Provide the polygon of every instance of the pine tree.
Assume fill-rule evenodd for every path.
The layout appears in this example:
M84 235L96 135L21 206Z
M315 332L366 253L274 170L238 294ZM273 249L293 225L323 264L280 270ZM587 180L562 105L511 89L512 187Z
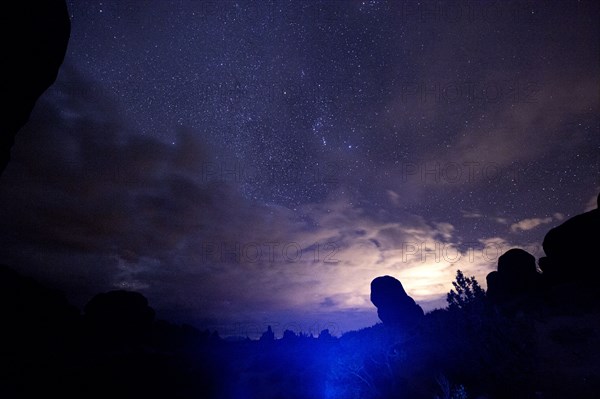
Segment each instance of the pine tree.
M474 276L469 277L465 277L461 270L457 270L456 276L456 280L451 283L455 287L447 294L448 310L457 310L466 311L472 308L483 304L485 296L485 291L480 286Z

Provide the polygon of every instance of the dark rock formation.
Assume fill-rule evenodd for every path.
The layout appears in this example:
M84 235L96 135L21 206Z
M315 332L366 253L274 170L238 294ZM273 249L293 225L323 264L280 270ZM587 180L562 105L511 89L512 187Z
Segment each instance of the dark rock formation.
M551 285L574 281L587 282L596 284L597 280L600 276L599 262L597 252L600 242L600 209L597 208L591 211L572 217L560 225L550 230L546 235L543 242L543 247L546 257L540 259L539 264L544 274L545 280ZM597 200L600 204L600 194Z
M371 302L378 308L378 316L384 324L405 328L409 328L414 326L421 320L424 315L422 308L406 293L400 281L390 276L382 276L374 279L371 283Z
M488 299L494 303L499 304L503 304L515 301L521 301L539 293L541 282L541 276L537 271L536 266L535 257L522 249L513 248L498 258L498 270L488 274L487 278L487 283L488 287L487 294Z
M6 2L1 6L2 14L11 23L0 23L0 30L3 40L1 57L3 74L0 85L4 106L0 128L0 175L10 159L10 152L16 133L26 123L38 97L55 81L59 68L64 58L70 34L70 20L65 0L20 0Z
M150 332L154 318L154 310L148 306L148 301L141 293L118 290L98 294L87 303L84 309L84 315L87 326L95 337L111 344L124 344L143 341L146 334Z
M2 320L2 328L0 332L0 352L4 349L7 344L11 351L21 344L26 346L41 345L48 341L53 342L52 346L56 347L58 342L69 338L80 316L78 310L70 305L62 294L47 288L30 278L22 276L7 266L0 265L0 316Z
M28 277L23 276L6 266L0 264L0 397L5 398L30 397L41 397L64 391L62 387L68 379L64 377L69 373L70 361L78 352L77 344L81 321L79 311L68 303L65 297L57 291L48 288Z
M534 257L521 249L511 249L499 258L498 270L487 275L487 297L492 303L510 310L538 309L543 302L545 307L554 311L561 309L569 313L576 309L587 310L595 308L600 302L600 294L596 288L600 272L596 249L600 243L600 209L593 210L573 217L548 232L543 240L543 247L547 256L539 259L541 274L537 272Z

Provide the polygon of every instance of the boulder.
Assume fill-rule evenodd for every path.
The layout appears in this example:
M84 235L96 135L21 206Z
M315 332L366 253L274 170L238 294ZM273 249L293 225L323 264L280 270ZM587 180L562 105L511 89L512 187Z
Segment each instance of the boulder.
M600 245L600 210L597 208L588 212L572 217L560 225L550 230L546 235L543 242L543 247L546 257L539 260L540 267L549 283L553 284L577 281L584 282L595 282L600 276L600 264L596 250ZM600 202L600 194L597 201Z
M416 325L421 320L424 315L422 308L406 293L400 281L390 276L382 276L374 279L371 283L371 300L378 310L378 316L385 325L395 326L405 328L410 328Z
M490 273L486 278L488 287L487 292L488 299L494 303L499 304L504 304L515 301L520 301L529 298L539 293L541 282L541 277L536 268L536 261L534 256L521 249L513 248L508 251L498 258L498 270Z

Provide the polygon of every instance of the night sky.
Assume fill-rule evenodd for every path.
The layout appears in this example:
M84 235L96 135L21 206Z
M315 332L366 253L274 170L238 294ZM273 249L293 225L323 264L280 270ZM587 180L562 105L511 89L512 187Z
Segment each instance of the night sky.
M284 328L315 333L327 327L335 334L372 325L379 320L369 297L369 284L376 276L393 275L426 311L443 306L457 268L476 277L485 288L485 275L496 268L498 255L513 247L523 247L539 259L544 234L565 219L596 207L600 170L600 5L594 1L515 2L300 1L158 0L70 1L72 32L67 55L56 83L39 100L28 124L18 135L10 164L0 179L0 261L65 292L71 302L81 307L96 293L116 289L141 291L162 318L217 330L223 335L255 336L271 324L278 335Z

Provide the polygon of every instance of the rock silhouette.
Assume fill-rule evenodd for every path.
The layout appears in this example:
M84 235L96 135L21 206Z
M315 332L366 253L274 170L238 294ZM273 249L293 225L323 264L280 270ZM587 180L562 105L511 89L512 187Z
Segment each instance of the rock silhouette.
M406 293L400 281L390 276L382 276L374 279L371 283L371 301L377 308L378 317L384 324L408 328L415 326L421 320L424 315L422 308Z
M84 309L84 318L93 335L107 343L127 344L137 342L143 342L151 328L154 318L154 310L148 306L148 300L140 293L120 290L98 294L87 303Z
M67 344L79 316L79 311L68 303L65 297L59 293L47 288L30 278L22 276L12 269L0 264L0 313L2 320L2 328L0 332L0 350L14 350L21 345L28 346L36 345L39 350L52 350L59 347L58 343ZM52 346L44 346L48 342L52 342Z
M2 13L13 23L9 24L1 24L1 34L4 39L2 49L3 74L0 85L4 102L3 117L0 126L0 175L10 159L10 151L16 134L27 121L37 99L55 80L60 66L64 58L70 34L70 20L65 0L23 0L21 1L9 1L2 5Z
M2 325L0 332L0 398L40 397L60 388L61 380L67 373L77 349L75 345L78 339L80 312L68 303L65 297L58 292L44 286L31 278L23 276L7 266L0 265L0 318Z
M597 249L600 244L600 210L597 208L588 212L572 217L560 225L550 230L546 235L543 242L543 247L546 257L541 258L539 262L540 267L548 284L561 284L575 281L593 283L595 284L600 276L600 270L598 266L598 260ZM600 194L596 202L600 203Z
M499 304L504 304L525 299L531 294L535 294L539 291L541 282L541 276L537 271L535 257L522 249L514 248L508 251L498 258L498 270L488 274L486 278L488 287L487 294L488 299L494 303Z

